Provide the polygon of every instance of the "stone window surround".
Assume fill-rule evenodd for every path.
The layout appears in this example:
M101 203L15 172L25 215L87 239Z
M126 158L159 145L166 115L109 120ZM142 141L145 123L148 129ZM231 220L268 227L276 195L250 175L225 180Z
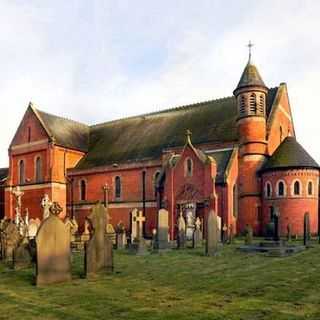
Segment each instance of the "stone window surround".
M309 197L313 197L315 193L315 185L313 180L309 179L307 182L306 187L306 196ZM309 184L310 182L312 186L311 195L309 192Z
M189 157L187 157L184 162L184 177L191 177L193 176L194 166L193 160ZM188 163L191 163L191 169L189 172L189 168Z
M291 184L291 196L294 197L301 197L302 195L302 184L300 179L294 179ZM300 183L299 184L299 194L295 194L294 191L294 187L296 182Z
M119 174L118 174L113 177L113 183L114 199L116 201L121 201L122 197L122 176ZM120 196L117 197L116 190L116 179L119 178L120 184Z
M264 187L265 191L264 189L265 198L268 199L272 198L273 191L272 184L269 180L265 182L265 189ZM270 187L270 195L268 195L268 184Z
M34 160L34 181L37 182L42 182L43 180L43 163L42 158L40 154L36 154L38 155L35 155ZM37 159L40 159L40 172L39 179L37 179Z

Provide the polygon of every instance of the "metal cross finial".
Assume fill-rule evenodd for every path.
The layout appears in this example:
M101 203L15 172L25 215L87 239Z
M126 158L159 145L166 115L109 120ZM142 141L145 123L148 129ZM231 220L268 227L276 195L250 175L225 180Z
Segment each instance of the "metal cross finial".
M248 46L249 50L249 63L251 60L252 47L255 45L250 41L252 40L250 40L247 46Z
M188 141L191 141L191 137L192 133L188 128L186 131L186 136Z

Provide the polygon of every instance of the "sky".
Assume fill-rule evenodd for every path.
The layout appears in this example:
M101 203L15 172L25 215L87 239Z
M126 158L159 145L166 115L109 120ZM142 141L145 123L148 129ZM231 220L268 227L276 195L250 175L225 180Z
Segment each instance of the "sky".
M30 101L44 111L89 124L99 123L119 118L232 95L248 59L248 49L246 45L250 40L254 43L252 57L267 87L274 87L283 82L287 83L297 139L320 164L319 132L320 104L320 55L320 38L318 34L320 27L320 1L236 0L163 0L159 1L141 0L67 0L27 0L0 0L0 105L1 115L0 138L0 168L8 165L8 147Z

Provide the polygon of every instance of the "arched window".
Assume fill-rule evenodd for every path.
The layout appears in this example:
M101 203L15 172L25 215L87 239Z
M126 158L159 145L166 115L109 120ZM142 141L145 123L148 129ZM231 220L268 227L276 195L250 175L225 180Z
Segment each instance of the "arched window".
M313 195L313 182L311 181L308 182L308 188L307 186L308 190L308 195L311 196Z
M245 113L245 108L246 110L245 105L245 97L246 96L242 95L240 97L240 115L244 115Z
M20 160L19 163L19 184L24 184L25 182L25 167L24 160Z
M250 113L252 114L256 114L257 109L256 94L254 93L253 92L250 96L249 101Z
M80 200L84 201L85 199L86 201L86 182L85 180L81 180L80 183Z
M285 183L283 181L279 181L277 184L277 195L280 197L284 197L285 195Z
M157 191L158 177L159 179L160 174L160 173L161 172L157 171L154 176L154 195L156 195Z
M300 195L301 190L300 186L300 182L299 181L295 181L294 183L293 190L293 194L296 195Z
M119 199L121 196L121 178L118 176L116 176L115 179L115 198Z
M41 182L42 180L42 170L41 159L39 156L36 158L35 165L35 178L36 182Z
M266 182L265 187L265 197L267 198L271 198L272 194L272 186L270 182Z
M262 115L264 115L265 105L265 98L263 94L261 94L259 98L259 103L258 107L259 109L259 113Z
M193 163L192 159L188 158L185 161L185 176L191 177L193 174Z

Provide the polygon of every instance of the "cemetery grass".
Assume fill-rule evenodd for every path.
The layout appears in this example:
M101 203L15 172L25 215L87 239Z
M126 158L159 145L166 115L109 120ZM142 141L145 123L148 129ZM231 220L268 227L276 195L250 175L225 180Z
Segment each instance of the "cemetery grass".
M293 256L284 258L274 258L237 252L237 244L224 247L216 257L205 257L202 249L173 250L163 255L153 254L142 257L130 255L125 251L114 253L115 267L114 273L101 275L89 280L83 278L82 258L79 254L73 255L73 282L39 288L33 286L33 268L14 271L0 264L0 319L91 319L141 319L145 320L152 319L247 319L281 319L285 320L296 319L320 319L320 245Z

